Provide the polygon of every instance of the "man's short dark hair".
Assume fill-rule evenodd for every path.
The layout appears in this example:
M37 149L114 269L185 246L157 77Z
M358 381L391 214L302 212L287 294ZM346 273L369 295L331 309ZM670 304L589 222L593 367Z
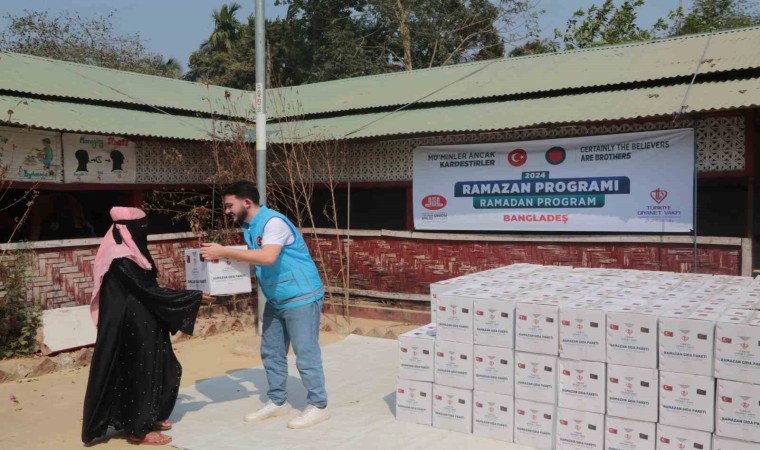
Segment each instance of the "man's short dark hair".
M225 187L222 192L222 196L232 195L241 200L249 199L256 205L260 205L260 193L253 182L241 180Z

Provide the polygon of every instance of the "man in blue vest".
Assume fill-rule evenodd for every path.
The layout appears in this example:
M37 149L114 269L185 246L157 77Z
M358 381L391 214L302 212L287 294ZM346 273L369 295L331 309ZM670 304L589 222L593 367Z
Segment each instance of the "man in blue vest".
M321 311L325 291L317 268L300 233L287 217L260 204L259 192L252 182L240 181L225 188L223 192L225 212L239 222L242 227L249 250L232 249L216 244L204 244L201 253L204 259L214 260L226 257L256 265L256 277L267 300L263 316L263 333L261 345L261 354L269 386L268 395L269 401L263 408L246 416L244 421L255 422L288 414L291 409L286 400L286 384L288 375L287 354L291 342L296 356L296 364L307 392L308 406L300 415L289 422L287 427L297 429L309 427L329 419L319 337Z

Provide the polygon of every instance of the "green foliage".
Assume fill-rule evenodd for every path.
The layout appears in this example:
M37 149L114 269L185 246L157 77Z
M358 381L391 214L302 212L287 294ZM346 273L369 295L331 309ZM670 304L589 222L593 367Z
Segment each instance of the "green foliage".
M162 56L148 51L139 35L122 35L117 33L113 25L114 13L88 18L66 12L53 17L43 11L27 11L19 15L7 14L5 17L10 24L0 32L0 50L104 67L114 69L175 78L179 77L181 70L176 60L172 59L165 60Z
M0 358L6 358L34 353L39 350L36 338L37 330L41 323L41 307L26 302L26 288L34 254L29 250L8 251L2 257L2 264L0 264L0 294L4 294L0 299Z
M648 40L652 39L667 30L668 27L664 19L660 19L649 29L643 29L637 25L638 14L637 9L644 5L645 0L625 0L620 6L616 6L613 0L605 0L601 6L593 5L586 10L578 9L568 21L565 31L554 30L555 36L567 50Z
M308 83L503 57L506 44L537 35L537 14L530 0L322 0L278 0L277 4L286 5L288 10L286 17L266 22L270 84L277 86L290 86ZM207 42L191 55L187 79L249 90L254 84L254 17L239 23L234 4L214 12L215 28ZM226 17L221 26L216 17ZM225 42L219 46L213 42Z
M670 12L669 17L673 22L671 29L671 35L683 35L701 33L760 25L760 12L758 12L758 4L750 5L747 0L694 0L691 8L687 13L682 9Z

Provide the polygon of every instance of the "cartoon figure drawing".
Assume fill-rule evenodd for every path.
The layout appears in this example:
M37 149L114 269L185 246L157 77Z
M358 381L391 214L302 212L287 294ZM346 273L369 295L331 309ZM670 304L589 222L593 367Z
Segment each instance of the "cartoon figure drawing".
M122 167L125 160L125 157L121 151L117 150L112 150L110 156L112 163L112 172L119 173L124 172Z
M42 139L43 147L41 151L42 157L43 166L45 170L50 170L54 157L54 152L51 146L51 139L47 138Z
M75 174L84 174L88 173L88 168L87 166L90 161L89 153L85 149L81 149L76 151L74 155L78 163L78 167Z

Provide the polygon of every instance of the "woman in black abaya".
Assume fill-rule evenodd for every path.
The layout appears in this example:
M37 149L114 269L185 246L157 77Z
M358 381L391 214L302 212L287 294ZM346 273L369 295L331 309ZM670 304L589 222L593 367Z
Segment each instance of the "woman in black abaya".
M97 329L97 337L84 404L82 439L86 444L105 434L109 425L126 432L128 441L135 444L162 445L170 443L172 438L160 432L172 428L168 420L177 399L182 369L173 351L169 335L180 331L192 334L202 295L200 291L175 290L159 287L157 283L157 269L147 247L147 220L144 212L135 208L116 207L111 210L113 225L102 241L94 265L94 283L91 310Z

